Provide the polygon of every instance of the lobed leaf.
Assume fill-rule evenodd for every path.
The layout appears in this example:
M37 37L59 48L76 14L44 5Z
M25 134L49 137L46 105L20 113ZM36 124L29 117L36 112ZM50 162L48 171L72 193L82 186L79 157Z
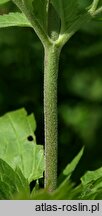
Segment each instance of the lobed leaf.
M0 117L0 158L6 162L7 163L15 170L18 168L20 169L24 176L28 181L29 183L33 180L43 177L44 165L43 150L43 146L39 145L36 144L36 140L35 137L34 132L36 128L36 123L33 115L32 114L28 116L24 108L16 111L10 112L6 114L2 117Z

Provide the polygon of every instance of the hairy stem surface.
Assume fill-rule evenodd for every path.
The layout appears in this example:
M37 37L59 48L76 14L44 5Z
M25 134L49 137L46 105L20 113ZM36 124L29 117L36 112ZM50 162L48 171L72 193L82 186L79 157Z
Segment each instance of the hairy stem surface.
M57 182L57 85L58 71L59 57L60 53L60 49L53 45L51 45L45 49L44 69L44 115L45 135L45 187L48 191L52 191L56 188Z

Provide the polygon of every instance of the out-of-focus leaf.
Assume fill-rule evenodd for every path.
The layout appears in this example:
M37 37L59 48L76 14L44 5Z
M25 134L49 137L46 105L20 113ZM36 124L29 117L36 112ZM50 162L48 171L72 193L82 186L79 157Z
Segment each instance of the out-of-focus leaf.
M23 13L15 12L16 13L11 12L13 13L5 14L0 16L0 28L9 27L13 26L26 27L31 27L31 25Z
M101 21L102 23L102 17L96 17L95 20L97 21Z
M90 182L90 184L87 184L83 186L82 184L78 185L77 187L73 187L73 185L72 183L68 181L64 181L55 191L50 193L48 192L44 189L37 191L37 192L30 195L29 193L24 194L24 192L22 193L18 193L16 197L15 195L15 199L20 199L20 200L24 199L31 200L97 200L95 199L100 200L102 199L102 178L100 178L94 181L95 182Z
M36 141L34 133L36 126L35 120L33 115L32 114L28 116L27 115L26 111L23 109L21 109L16 111L10 112L6 114L2 117L0 119L0 158L7 162L15 171L18 166L27 180L28 178L29 183L33 180L43 177L44 165L43 150L43 146L39 145L36 144Z
M74 200L79 198L81 191L81 185L75 188L73 188L73 184L70 181L66 180L53 192L52 193L48 193L45 189L38 192L34 194L33 195L31 198L31 199L38 200Z
M63 200L67 199L69 200L78 199L81 189L81 188L80 186L75 188L72 186L74 186L72 182L71 182L67 179L65 179L61 184L56 190L57 191L54 191L52 196L53 198L54 199L59 200Z
M76 71L78 72L74 74L70 81L69 86L68 88L77 95L78 95L86 99L90 99L88 100L93 101L100 102L102 99L102 79L100 75L100 68L97 67L97 72L99 69L99 73L96 73L96 68L94 68L90 69L91 73L90 74L88 69L79 71ZM99 51L101 55L102 51L102 43L100 43L98 47L98 43L96 50L95 48L92 55L94 55L96 56ZM82 56L80 51L79 54L80 56L81 54L81 58L87 54L88 55L90 55L90 52L92 52L91 48L89 51L89 48L86 52L82 52ZM100 45L100 49L99 47ZM87 57L88 59L88 56Z
M93 135L97 127L99 119L100 119L100 110L97 108L92 109L92 107L79 104L81 105L75 106L77 107L62 106L61 111L60 109L62 117L67 125L71 125L78 134L79 132L79 134L83 140L90 142L93 138Z
M10 1L11 0L0 0L0 5L6 3Z
M29 193L29 189L27 180L25 178L19 169L18 169L15 171L4 161L1 159L0 160L0 199L12 199L14 195L14 194L22 192L24 193L27 192Z

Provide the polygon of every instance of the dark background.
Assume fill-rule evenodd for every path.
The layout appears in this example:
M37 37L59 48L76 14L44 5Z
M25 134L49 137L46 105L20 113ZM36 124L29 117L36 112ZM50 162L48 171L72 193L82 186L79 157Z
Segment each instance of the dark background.
M84 154L72 177L74 181L79 181L79 178L83 175L86 170L93 170L102 166L102 22L98 21L94 21L84 25L80 31L74 35L64 47L61 54L59 69L58 88L58 109L59 127L58 144L59 148L58 161L58 176L63 169L73 158L76 155L83 145L85 146ZM12 28L0 29L0 115L2 115L9 111L15 110L25 106L28 113L34 112L37 123L36 135L38 144L44 144L43 109L43 68L44 50L38 38L32 29L28 28L21 28L16 27ZM2 14L15 9L14 5L9 3L0 8L0 13Z

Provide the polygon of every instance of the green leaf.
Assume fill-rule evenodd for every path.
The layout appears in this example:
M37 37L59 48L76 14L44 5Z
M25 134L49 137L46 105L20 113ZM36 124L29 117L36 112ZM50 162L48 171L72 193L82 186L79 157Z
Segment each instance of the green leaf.
M22 191L23 193L28 192L29 195L29 190L28 183L24 177L19 169L15 172L6 162L1 159L0 160L0 199L12 199L14 195L14 194L19 193Z
M0 0L0 5L6 3L10 1L11 0Z
M73 184L70 181L66 180L55 190L55 191L51 193L50 191L50 193L48 192L44 189L39 191L34 194L31 195L30 199L35 200L72 200L79 199L79 198L81 191L81 185L77 187L73 188Z
M47 4L48 0L42 0L44 1L41 0L37 1L39 0L35 0L31 1L33 2L33 8L32 9L34 14L34 18L35 16L41 26L46 33L47 31L47 12L48 14L47 8ZM26 0L25 1L26 3Z
M71 162L71 163L67 165L63 172L64 175L66 176L70 176L76 167L83 154L84 150L84 149L83 147L80 151Z
M1 15L0 18L0 28L9 27L13 26L26 27L32 27L28 20L27 19L24 14L17 12L13 13L12 13Z
M50 2L51 1L45 0L43 0L43 3L42 0L24 0L22 4L20 0L13 0L13 1L26 15L32 24L35 30L37 24L39 30L41 28L43 32L44 33L48 35L53 39L57 39L59 34L60 28L60 19L58 14L56 10Z
M48 37L49 36L52 40L57 41L55 40L59 39L58 43L60 44L60 40L61 42L61 46L63 46L67 41L76 31L80 29L83 24L92 19L92 17L90 13L84 7L84 9L79 6L79 0L73 1L75 0L68 0L70 1L64 0L53 0L49 1L47 0L43 0L43 2L40 0L23 0L25 1L17 0L12 0L26 16L33 27L35 31L43 43L47 43Z
M26 111L23 109L21 109L16 111L10 112L6 114L2 117L0 119L0 158L7 162L15 171L17 167L19 167L25 178L28 179L29 183L33 180L43 177L44 165L43 150L43 146L39 145L36 144L36 140L35 137L34 132L36 128L36 125L34 117L31 113L28 117Z
M79 193L80 195L80 189L82 188L78 187L74 188L73 186L75 185L67 179L65 179L62 183L54 192L52 198L58 200L66 200L64 199L69 200L78 199Z
M43 3L42 0L24 0L22 3L21 0L13 0L13 1L27 16L28 18L29 16L30 21L36 20L38 24L44 31L45 33L47 29L47 3L48 2L47 0L43 0Z
M90 183L92 181L96 180L101 177L102 177L102 167L94 171L87 171L83 177L81 179L82 184L84 185Z
M58 182L61 183L62 181L63 180L67 177L68 180L72 174L72 173L76 167L83 154L84 150L84 146L80 151L71 162L71 163L68 164L59 177L59 178Z
M61 19L61 34L68 33L68 34L76 31L79 29L80 29L81 25L87 22L91 17L87 12L85 9L83 9L81 10L78 3L78 0L74 1L76 0L51 0L51 1L53 5L56 9Z
M87 171L81 179L81 183L83 188L82 189L82 190L81 194L80 199L98 199L102 198L102 196L100 196L100 191L102 191L102 167L94 171Z

